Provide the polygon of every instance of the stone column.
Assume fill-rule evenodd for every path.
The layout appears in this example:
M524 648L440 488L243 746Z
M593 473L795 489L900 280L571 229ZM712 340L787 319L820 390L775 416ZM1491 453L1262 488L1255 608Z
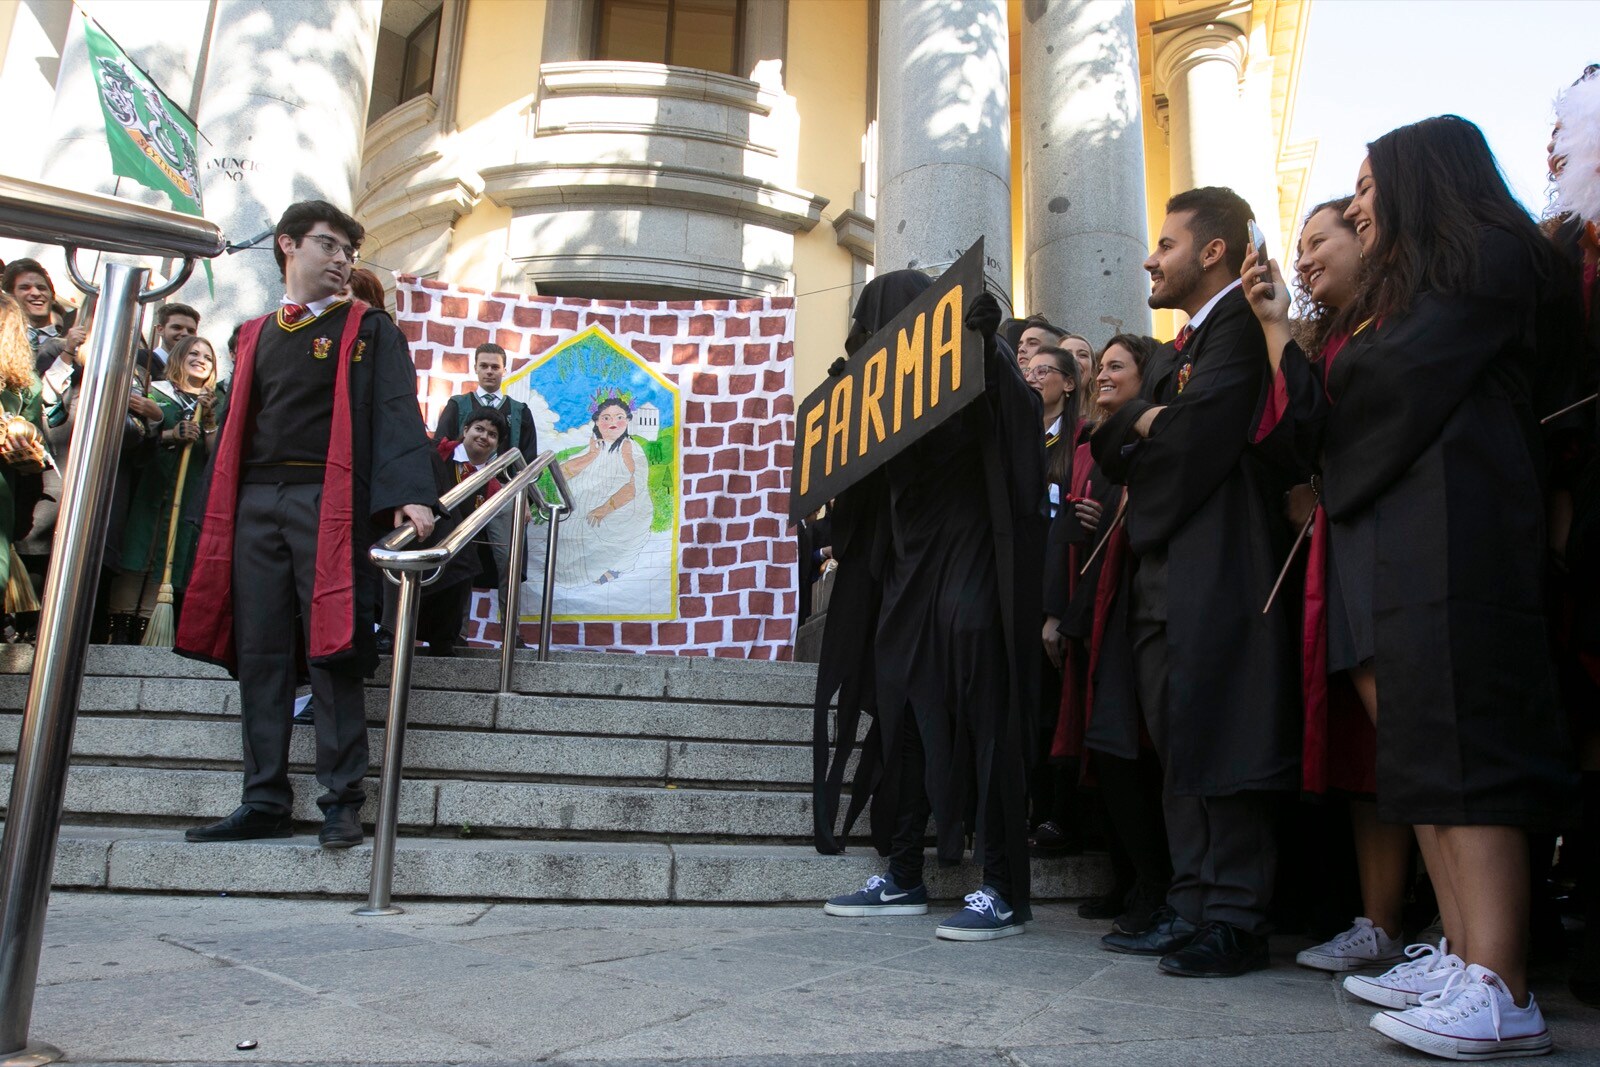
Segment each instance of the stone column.
M360 165L382 0L218 0L202 100L197 120L209 143L203 146L202 185L207 216L221 226L230 241L244 241L272 227L286 206L298 200L320 197L349 212L352 207ZM221 345L235 324L275 306L283 292L269 237L250 249L215 260L216 294L209 297L201 270L183 292L185 300L196 304L205 316L202 331Z
M876 270L881 273L906 267L940 273L980 236L985 237L986 283L1008 310L1011 303L1011 260L1009 150L1009 48L1005 0L896 0L879 6L878 88L881 144L876 229Z
M1140 76L1133 0L1028 0L1021 29L1023 163L1026 308L1088 338L1097 349L1116 332L1149 333L1150 321L1141 266L1148 253Z
M1275 175L1264 157L1261 145L1270 140L1270 129L1263 129L1241 100L1241 75L1245 68L1247 41L1244 31L1229 23L1216 22L1190 28L1158 42L1155 70L1156 91L1168 100L1171 189L1175 193L1199 186L1225 185L1249 201L1276 257L1280 252Z

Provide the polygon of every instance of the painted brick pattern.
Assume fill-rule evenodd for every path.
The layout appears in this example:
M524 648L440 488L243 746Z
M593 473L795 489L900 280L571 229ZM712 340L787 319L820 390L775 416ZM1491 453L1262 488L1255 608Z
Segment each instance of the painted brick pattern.
M678 618L672 621L555 623L552 642L555 647L763 659L792 658L797 591L797 548L786 522L793 437L793 298L656 302L571 299L482 292L401 274L396 280L397 321L409 341L418 376L418 398L431 428L449 397L472 386L471 352L478 344L493 340L508 352L508 376L570 337L597 324L680 388L683 421L678 429L681 464ZM474 643L497 643L501 632L492 595L480 592L473 600L470 629ZM524 639L536 640L537 622L523 622ZM537 613L537 604L524 604L524 615Z

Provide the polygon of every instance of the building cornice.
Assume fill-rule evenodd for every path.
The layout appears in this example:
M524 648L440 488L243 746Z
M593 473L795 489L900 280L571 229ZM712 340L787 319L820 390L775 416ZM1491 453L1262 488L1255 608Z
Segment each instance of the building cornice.
M669 97L718 103L761 115L768 115L781 103L781 96L763 88L755 81L703 70L660 64L614 61L581 61L542 64L540 70L542 91L551 95L612 95Z
M655 162L622 161L605 163L522 162L483 169L484 193L496 204L516 210L532 207L573 206L604 204L677 207L729 216L790 233L809 232L819 222L828 198L748 177Z

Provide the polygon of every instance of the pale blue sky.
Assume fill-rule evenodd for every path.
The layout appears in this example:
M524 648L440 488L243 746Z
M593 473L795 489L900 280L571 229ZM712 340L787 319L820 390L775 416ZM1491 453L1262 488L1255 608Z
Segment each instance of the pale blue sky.
M1590 62L1600 61L1600 4L1593 0L1314 0L1292 131L1292 140L1317 139L1318 146L1304 206L1350 193L1367 143L1388 130L1435 114L1456 113L1481 126L1515 193L1536 216L1544 209L1547 192L1545 160L1555 96Z

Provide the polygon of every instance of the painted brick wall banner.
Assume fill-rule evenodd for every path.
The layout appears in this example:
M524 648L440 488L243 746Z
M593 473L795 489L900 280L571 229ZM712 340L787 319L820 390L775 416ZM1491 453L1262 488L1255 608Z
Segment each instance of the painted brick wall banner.
M554 450L568 476L578 510L560 529L553 613L555 647L768 659L792 657L798 557L786 520L793 441L793 298L681 301L599 301L482 292L402 275L396 281L397 322L411 343L420 401L431 429L449 397L472 388L471 352L491 340L509 353L504 392L531 406L542 450ZM528 576L521 593L524 634L532 640L542 594L546 529L530 525ZM481 591L474 596L469 635L474 642L498 642L501 632L494 595Z

